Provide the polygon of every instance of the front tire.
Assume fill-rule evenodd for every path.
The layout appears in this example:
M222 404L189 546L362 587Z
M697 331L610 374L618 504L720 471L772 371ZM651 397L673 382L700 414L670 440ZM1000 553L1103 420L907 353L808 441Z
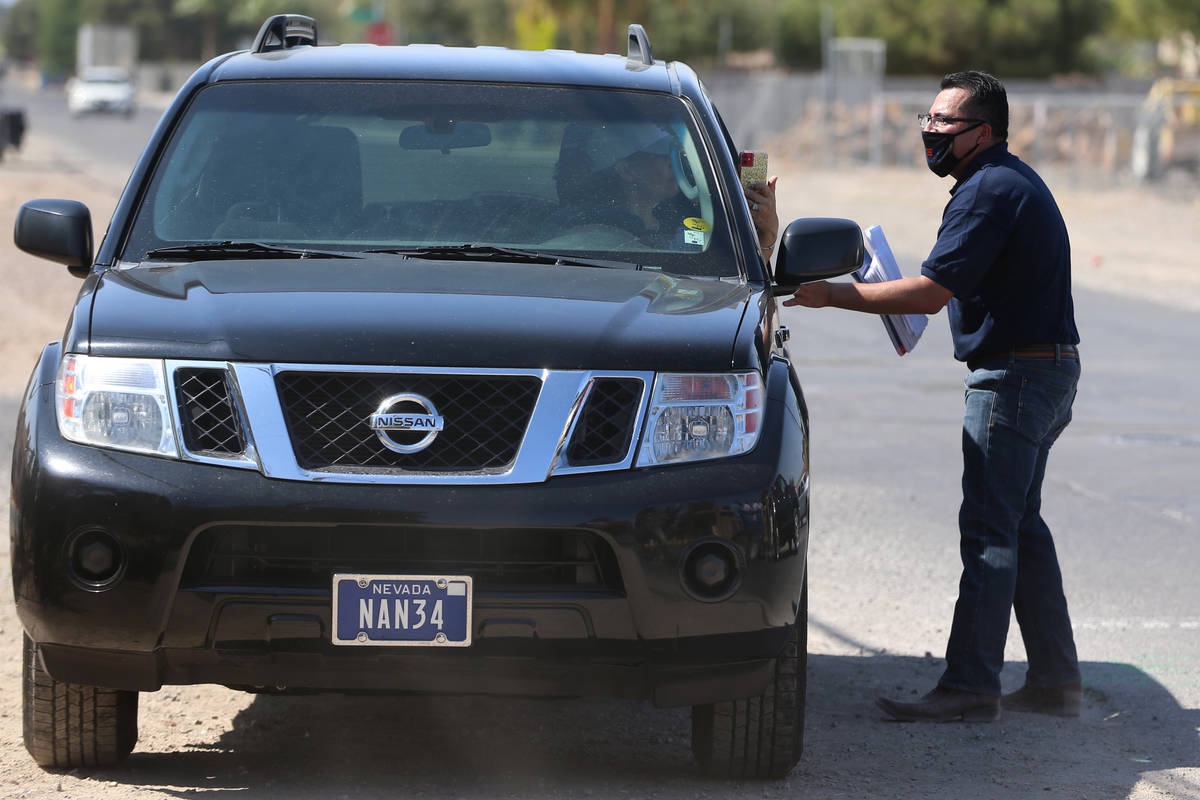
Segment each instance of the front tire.
M36 762L46 768L104 767L121 764L132 750L137 738L138 692L65 683L54 679L41 667L33 641L26 635L24 639L23 666L23 734L26 747Z
M807 577L805 577L796 624L785 648L776 660L772 677L763 693L756 697L694 706L692 713L692 747L694 756L703 769L711 776L724 779L777 779L785 777L799 761L803 751L806 689L807 645Z

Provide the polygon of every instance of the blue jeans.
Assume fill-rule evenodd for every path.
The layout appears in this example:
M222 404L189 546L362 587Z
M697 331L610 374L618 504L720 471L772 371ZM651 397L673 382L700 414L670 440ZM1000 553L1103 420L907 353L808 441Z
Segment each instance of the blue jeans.
M1049 449L1069 422L1081 368L1078 359L996 357L974 364L967 378L963 434L963 500L959 516L962 574L946 656L947 667L939 682L940 686L998 696L1011 609L1015 611L1028 657L1027 686L1057 688L1080 680L1076 650L1052 534L1041 516L1041 491Z

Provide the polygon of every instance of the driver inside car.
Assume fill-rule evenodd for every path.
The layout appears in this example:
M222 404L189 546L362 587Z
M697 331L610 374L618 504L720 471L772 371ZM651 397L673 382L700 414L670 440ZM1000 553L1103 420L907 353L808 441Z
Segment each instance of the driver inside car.
M700 207L682 191L672 159L684 159L677 138L653 125L641 125L624 135L604 128L594 131L587 145L571 156L587 163L576 163L573 170L560 164L560 185L569 174L568 182L575 184L564 193L573 201L568 225L594 225L618 228L631 234L631 239L657 249L684 251L690 243L685 235L689 228L685 221L700 218Z
M613 164L613 169L618 177L629 210L643 226L639 239L662 246L681 244L682 238L675 236L684 230L684 219L699 216L699 209L682 193L671 164L672 151L679 149L674 137L664 134L651 141L641 144L638 149Z

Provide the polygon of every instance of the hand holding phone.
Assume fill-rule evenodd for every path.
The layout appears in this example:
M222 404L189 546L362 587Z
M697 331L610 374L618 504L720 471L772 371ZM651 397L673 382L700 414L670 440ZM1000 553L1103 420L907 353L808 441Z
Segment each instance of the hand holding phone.
M767 179L767 153L763 151L744 151L740 154L739 175L742 186L747 187L755 183L765 183Z

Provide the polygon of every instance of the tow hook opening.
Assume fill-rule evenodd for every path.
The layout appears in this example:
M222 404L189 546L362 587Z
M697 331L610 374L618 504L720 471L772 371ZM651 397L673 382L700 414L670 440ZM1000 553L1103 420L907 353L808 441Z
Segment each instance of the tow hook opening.
M76 584L87 591L102 591L112 587L121 579L125 568L124 550L115 536L103 528L88 528L75 533L68 542L67 555L69 575Z
M681 581L686 591L695 598L705 602L719 602L732 596L740 586L745 561L740 552L730 543L721 539L706 539L693 544L683 553L680 570Z

